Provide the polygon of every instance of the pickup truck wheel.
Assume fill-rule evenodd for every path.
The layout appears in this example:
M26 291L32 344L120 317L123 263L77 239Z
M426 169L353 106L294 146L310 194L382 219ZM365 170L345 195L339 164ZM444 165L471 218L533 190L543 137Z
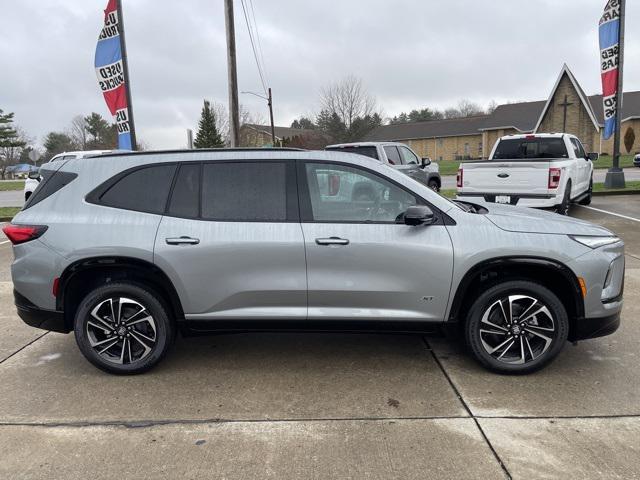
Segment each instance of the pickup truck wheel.
M593 191L593 179L591 179L587 195L581 200L580 200L579 204L587 206L591 204Z
M157 364L167 352L173 340L175 330L172 322L162 301L155 292L141 285L125 282L119 282L101 286L92 291L81 301L76 314L74 325L75 338L82 353L93 365L109 373L122 374L137 374L148 370Z
M570 194L571 196L571 180L566 185L562 203L556 207L556 213L567 216L569 214L569 210L571 201Z
M436 192L438 192L440 191L440 187L439 183L435 180L431 179L433 180L429 180L428 185L428 187Z
M526 280L510 280L497 285L487 290L478 297L469 311L465 329L466 342L476 359L485 367L496 372L511 374L523 374L532 372L545 366L557 356L564 346L568 336L569 324L566 310L556 295L542 285Z

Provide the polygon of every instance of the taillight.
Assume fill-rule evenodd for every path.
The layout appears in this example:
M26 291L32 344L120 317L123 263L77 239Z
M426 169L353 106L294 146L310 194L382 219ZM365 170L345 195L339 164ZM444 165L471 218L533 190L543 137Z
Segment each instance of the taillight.
M462 188L463 184L463 170L464 169L460 168L457 173L457 180L456 178L457 186L458 188Z
M553 189L558 188L560 183L561 169L559 168L549 168L548 187L549 189Z
M23 225L9 224L2 228L3 232L13 245L24 243L38 238L47 230L48 226L38 225Z

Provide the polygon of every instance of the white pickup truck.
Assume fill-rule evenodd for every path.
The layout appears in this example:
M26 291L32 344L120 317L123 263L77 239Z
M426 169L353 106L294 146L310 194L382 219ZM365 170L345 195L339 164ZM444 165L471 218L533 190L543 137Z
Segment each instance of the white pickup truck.
M494 146L488 161L461 163L457 176L457 195L460 200L482 199L486 202L502 203L535 208L554 208L558 213L566 215L572 202L588 205L591 201L593 182L592 178L593 166L592 161L598 159L598 154L586 153L579 139L573 135L560 133L547 134L511 135L500 138Z

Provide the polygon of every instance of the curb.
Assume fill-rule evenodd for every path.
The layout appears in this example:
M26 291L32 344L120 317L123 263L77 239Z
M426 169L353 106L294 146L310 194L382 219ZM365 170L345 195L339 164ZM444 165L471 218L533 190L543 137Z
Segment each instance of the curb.
M605 191L593 192L593 196L606 196L629 195L640 195L640 190L613 190L609 191Z

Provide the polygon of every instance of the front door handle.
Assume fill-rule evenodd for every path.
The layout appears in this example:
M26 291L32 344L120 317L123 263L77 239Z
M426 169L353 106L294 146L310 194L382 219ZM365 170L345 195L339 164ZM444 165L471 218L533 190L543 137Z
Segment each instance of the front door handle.
M182 237L166 238L165 240L168 245L179 245L184 244L191 245L195 245L200 243L199 239L186 236L180 236Z
M331 237L329 238L318 238L315 240L317 245L348 245L350 240L337 237Z

